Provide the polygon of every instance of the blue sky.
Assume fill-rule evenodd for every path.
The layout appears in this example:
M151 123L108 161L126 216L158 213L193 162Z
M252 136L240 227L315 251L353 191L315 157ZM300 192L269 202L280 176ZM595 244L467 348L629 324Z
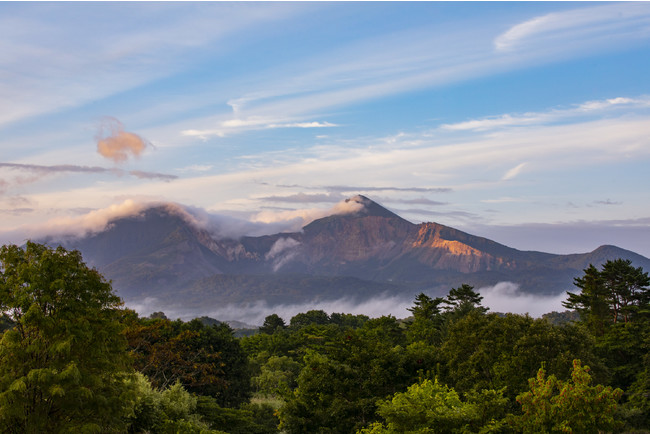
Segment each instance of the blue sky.
M587 252L607 243L650 255L650 3L563 2L449 3L421 2L152 3L3 2L0 11L0 241L20 243L30 236L101 228L110 217L135 212L148 204L171 201L219 217L222 234L296 229L309 220L335 211L338 201L355 194L366 195L413 222L435 221L521 249L564 253Z

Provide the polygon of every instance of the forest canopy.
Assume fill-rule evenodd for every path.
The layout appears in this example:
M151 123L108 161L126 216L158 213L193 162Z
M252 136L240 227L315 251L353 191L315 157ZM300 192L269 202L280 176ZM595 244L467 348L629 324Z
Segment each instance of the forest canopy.
M10 245L0 248L0 428L2 432L258 433L553 432L640 431L650 426L650 297L648 273L621 259L585 269L584 275L575 279L576 292L569 292L566 305L571 311L537 319L524 315L489 313L479 293L466 283L451 289L446 297L433 297L424 291L415 297L407 319L309 311L285 319L276 314L269 315L255 335L238 338L227 324L205 318L190 321L170 320L160 311L146 318L125 307L101 274L85 265L79 252L29 242L23 247Z

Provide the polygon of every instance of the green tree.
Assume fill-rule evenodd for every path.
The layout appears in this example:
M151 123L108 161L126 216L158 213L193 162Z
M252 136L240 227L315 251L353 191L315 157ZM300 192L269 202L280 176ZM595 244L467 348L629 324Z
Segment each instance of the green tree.
M575 279L575 285L582 290L578 293L568 292L568 298L564 305L579 313L581 321L596 338L596 351L604 360L613 377L612 385L627 390L636 379L639 372L643 370L643 357L647 352L643 349L645 340L650 336L650 276L639 267L635 269L629 260L607 261L599 270L591 264L585 271L584 276Z
M311 310L305 313L300 313L296 315L290 319L290 326L292 329L296 329L310 325L314 324L317 325L324 325L330 323L330 318L328 314L322 310Z
M646 318L650 315L650 276L640 267L634 268L630 260L617 259L613 261L607 261L600 271L592 265L584 270L584 276L574 279L574 285L581 289L580 293L567 292L569 298L563 303L565 307L575 310L580 313L582 319L596 335L603 335L607 326L621 322L626 323L639 319Z
M250 397L250 375L247 358L232 330L227 324L223 323L206 326L198 318L186 323L179 320L171 321L164 319L140 319L132 316L125 332L134 362L134 368L148 376L154 387L163 389L179 381L189 392L215 397L221 406L230 407L239 405Z
M197 405L196 412L201 415L204 421L208 422L213 429L219 429L231 434L270 434L278 432L277 426L279 422L272 406L265 404L256 404L250 403L244 404L239 408L224 408L219 406L213 398L206 396L199 396L197 400Z
M517 401L521 404L523 413L521 416L514 418L515 425L522 433L556 432L581 433L609 431L617 428L618 424L614 417L618 403L624 391L601 385L590 386L591 380L588 366L581 366L580 360L574 360L571 380L567 381L558 380L553 374L547 378L544 368L540 368L536 377L529 380L530 391L517 396Z
M433 298L423 293L419 293L416 297L413 308L407 308L413 315L413 319L408 325L407 336L410 342L423 341L433 344L439 344L441 339L441 329L444 319L441 313L440 305L444 303L444 299L439 297Z
M190 383L186 387L189 392L201 395L213 396L222 407L235 407L249 401L251 394L251 373L249 368L247 356L240 344L240 340L234 337L233 329L226 323L221 323L217 325L206 326L196 319L184 324L183 328L198 334L197 338L193 342L196 349L204 349L209 354L217 354L219 358L219 367L221 371L221 380L208 384L196 386ZM208 362L209 358L202 360Z
M41 244L28 242L24 248L13 245L3 246L0 250L0 310L8 315L14 326L3 334L0 343L0 432L30 433L74 431L91 432L118 430L123 428L123 417L131 402L128 389L122 381L130 368L125 339L121 335L121 300L113 294L110 284L95 270L87 267L78 251L68 251L60 247L53 249Z
M161 389L154 389L146 376L137 372L130 382L135 391L135 398L133 408L128 420L128 433L180 433L213 434L225 434L224 432L210 429L211 422L204 420L198 409L198 398L185 390L179 382L167 388Z
M168 319L166 315L162 311L158 311L150 314L149 317L151 319L162 319L166 320Z
M473 402L463 401L455 390L434 380L425 379L421 382L410 386L406 392L397 393L390 399L379 403L377 412L386 422L374 424L357 432L361 434L398 434L417 433L421 434L475 432L490 432L490 428L496 431L504 422L495 420L493 415L503 415L506 401L499 392L491 391L485 391L472 397Z
M309 349L302 361L303 366L297 379L297 388L285 396L286 404L279 412L282 428L289 433L319 432L348 433L365 426L377 418L375 413L377 401L389 396L413 383L424 366L416 361L430 360L430 348L425 345L404 347L406 341L403 329L394 317L388 316L368 320L360 329L341 329L334 325L303 327L296 334L311 329L311 337L304 341ZM317 330L327 331L328 333L315 334Z
M489 309L480 305L483 298L479 293L475 292L473 287L467 284L463 284L458 288L452 288L444 301L447 306L447 311L453 313L456 318L464 316L470 312L475 310L484 314Z
M3 313L0 317L0 336L6 330L13 328L15 324L13 322L9 316Z
M369 320L368 316L360 314L358 315L342 313L332 313L330 317L330 322L339 326L343 328L351 328L356 329L361 327Z
M406 309L413 313L414 320L423 319L432 320L441 313L440 305L444 303L444 299L439 297L435 298L434 299L423 293L421 293L416 296L413 308Z
M296 379L300 371L300 364L287 356L270 356L267 360L260 368L260 374L251 379L258 392L265 396L276 396L289 391L296 387Z
M266 317L263 324L259 329L260 333L273 334L279 330L282 330L286 328L286 325L284 321L279 315L275 314L271 314Z
M645 341L641 344L640 348L645 354L643 358L643 365L636 373L635 381L631 384L630 388L626 391L628 395L628 402L625 403L625 408L624 415L632 426L638 428L650 427L650 332L645 336Z
M475 311L452 324L447 337L440 349L440 354L442 367L441 378L446 384L453 385L458 392L467 392L473 389L499 389L506 387L506 396L512 399L527 388L528 378L533 377L541 364L546 363L547 368L556 375L567 376L574 358L580 357L598 367L597 358L593 355L592 344L593 339L581 327L568 325L561 327L553 326L543 319L535 319L525 316L510 314L503 316L495 314L482 314Z

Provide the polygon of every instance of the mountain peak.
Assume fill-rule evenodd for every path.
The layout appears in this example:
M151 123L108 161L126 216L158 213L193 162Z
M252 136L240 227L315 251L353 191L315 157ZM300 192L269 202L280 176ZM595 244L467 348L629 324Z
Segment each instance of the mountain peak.
M374 217L395 218L403 220L401 217L368 198L362 195L355 195L345 200L345 203L357 203L364 206L352 215L359 216L370 216Z

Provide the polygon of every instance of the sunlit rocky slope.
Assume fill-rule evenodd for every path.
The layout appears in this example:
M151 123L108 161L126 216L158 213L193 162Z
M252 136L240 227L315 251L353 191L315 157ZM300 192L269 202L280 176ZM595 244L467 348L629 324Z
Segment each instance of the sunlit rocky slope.
M650 271L650 259L613 246L603 246L588 254L558 255L532 251L521 251L435 223L412 224L362 195L347 199L359 205L356 212L323 218L306 225L300 232L234 239L218 237L194 224L174 207L161 206L150 208L139 215L115 220L104 231L85 238L67 242L67 246L81 250L86 260L113 281L114 288L127 300L151 297L191 307L215 303L234 303L264 300L271 304L291 303L347 297L362 300L382 293L411 295L422 290L446 292L450 288L466 282L477 287L508 281L518 284L522 291L552 294L572 289L572 279L591 263L598 265L609 259L626 258Z

